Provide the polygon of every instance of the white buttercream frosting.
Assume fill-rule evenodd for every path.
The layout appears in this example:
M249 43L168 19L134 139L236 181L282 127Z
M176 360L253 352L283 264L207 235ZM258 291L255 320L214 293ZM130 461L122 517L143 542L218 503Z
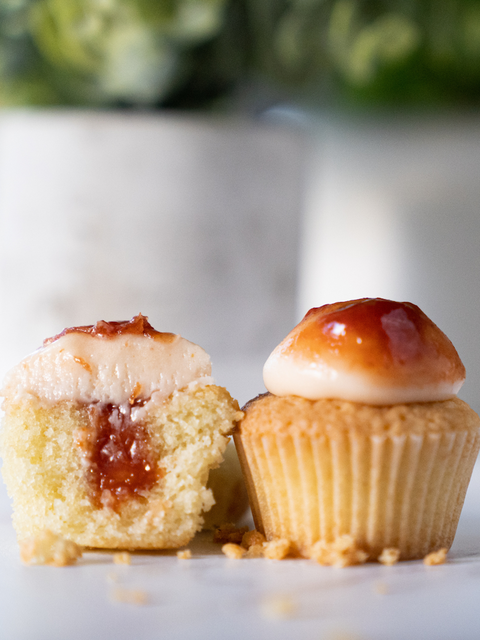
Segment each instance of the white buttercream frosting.
M418 387L412 379L412 384L398 386L382 385L381 381L366 374L356 373L343 370L340 366L334 368L317 361L309 363L293 357L273 352L265 364L263 372L264 383L268 391L278 396L294 395L313 400L325 398L333 398L374 405L384 405L419 402L428 402L445 400L456 396L464 380L453 382L440 381Z
M56 402L66 400L85 403L100 402L120 405L138 399L162 401L174 392L194 383L201 384L212 384L210 356L200 347L179 336L165 341L142 335L124 334L106 338L79 332L72 332L64 335L29 355L8 373L1 394L11 399L19 398L24 394L31 394L47 402Z

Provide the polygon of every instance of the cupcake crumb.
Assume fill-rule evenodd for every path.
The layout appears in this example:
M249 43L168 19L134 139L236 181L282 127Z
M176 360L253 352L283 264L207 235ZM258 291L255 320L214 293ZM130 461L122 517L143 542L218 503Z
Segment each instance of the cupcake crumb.
M110 572L106 575L106 578L107 582L114 583L119 583L120 581L120 577L118 573Z
M395 564L399 561L400 555L400 550L397 548L384 548L381 554L378 558L378 562L386 566L391 566Z
M228 558L233 559L241 559L245 555L246 551L243 547L237 544L233 543L227 543L222 546L222 551Z
M131 563L131 557L130 553L126 552L118 552L120 553L115 553L113 556L113 560L114 564L121 565L130 565Z
M297 608L292 598L286 595L273 595L264 599L261 604L261 611L263 616L274 619L280 619L291 618L295 613Z
M241 543L242 546L247 549L255 545L262 545L266 540L264 535L257 531L258 530L253 529L253 530L245 532L243 536Z
M443 564L446 562L447 554L447 548L442 548L438 550L430 553L425 556L423 560L423 563L428 566L431 566Z
M264 556L264 553L263 544L252 544L248 549L244 556L246 558L260 558Z
M390 591L388 584L384 582L376 582L374 585L374 592L379 595L387 595Z
M19 541L20 555L22 562L28 565L46 565L58 567L62 567L74 564L82 555L82 548L77 544L58 535L47 529L36 535Z
M280 560L284 559L288 556L291 551L291 542L286 539L278 539L263 543L263 548L264 556L269 559L276 560Z
M121 603L136 605L141 606L146 605L148 601L148 597L147 593L143 590L137 589L128 589L119 587L114 589L111 593L111 598L114 602Z
M244 534L248 532L249 530L248 526L238 528L232 523L224 523L216 528L214 532L213 542L222 544L231 543L241 545Z
M357 547L356 542L352 536L344 535L336 538L331 544L321 540L317 542L310 548L309 557L324 566L332 566L342 568L365 563L368 557L367 553Z
M187 560L192 558L192 554L190 549L184 549L186 550L181 550L177 551L177 558L184 560Z

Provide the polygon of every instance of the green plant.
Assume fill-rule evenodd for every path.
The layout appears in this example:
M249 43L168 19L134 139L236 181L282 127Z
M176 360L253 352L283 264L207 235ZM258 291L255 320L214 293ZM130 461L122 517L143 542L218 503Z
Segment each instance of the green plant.
M216 37L222 29L226 0L0 0L0 101L4 104L62 104L99 105L119 103L149 105L162 102L180 86L190 72L192 52Z
M480 100L480 2L476 0L0 0L0 105L24 104L109 106L122 105L144 106L199 107L229 96L235 87L254 77L271 87L280 87L283 94L326 102L337 100L386 104L446 103L473 102Z
M324 101L335 99L396 104L473 102L480 98L480 3L476 0L245 0L249 7L254 37L254 63L259 72Z

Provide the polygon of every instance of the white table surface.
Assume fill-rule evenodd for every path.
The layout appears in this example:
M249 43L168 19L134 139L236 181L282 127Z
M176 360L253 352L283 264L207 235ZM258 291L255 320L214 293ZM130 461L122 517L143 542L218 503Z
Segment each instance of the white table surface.
M10 523L10 511L4 488L0 492L0 639L5 640L56 640L110 638L140 640L154 638L210 640L220 638L331 640L392 640L410 638L440 640L479 638L480 632L480 468L477 464L470 486L455 542L446 565L428 568L421 562L406 562L390 567L372 564L344 569L325 568L306 560L269 561L264 559L230 560L221 554L219 546L211 543L211 534L201 533L190 545L193 555L192 560L178 560L174 552L133 555L131 566L114 565L110 553L85 553L78 565L66 568L26 567L21 564L14 533ZM148 598L144 605L118 601L138 590ZM275 615L274 610L283 603L288 615Z

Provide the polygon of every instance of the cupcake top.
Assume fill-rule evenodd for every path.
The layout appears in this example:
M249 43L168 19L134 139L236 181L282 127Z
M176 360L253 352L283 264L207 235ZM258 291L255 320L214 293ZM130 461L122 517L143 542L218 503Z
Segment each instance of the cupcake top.
M313 400L324 398L335 398L368 404L381 405L445 400L456 396L465 379L465 369L455 348L446 336L416 305L406 302L396 302L379 298L366 298L357 300L335 303L312 309L271 354L264 367L264 384L271 393L278 396L294 395Z
M95 325L69 328L57 335L44 341L44 346L23 360L7 374L2 395L14 398L26 393L34 395L49 403L65 400L87 403L100 402L118 405L136 403L149 399L161 402L172 393L193 383L212 384L210 357L202 348L176 334L157 332L148 322L147 318L140 314L127 322L99 322Z

